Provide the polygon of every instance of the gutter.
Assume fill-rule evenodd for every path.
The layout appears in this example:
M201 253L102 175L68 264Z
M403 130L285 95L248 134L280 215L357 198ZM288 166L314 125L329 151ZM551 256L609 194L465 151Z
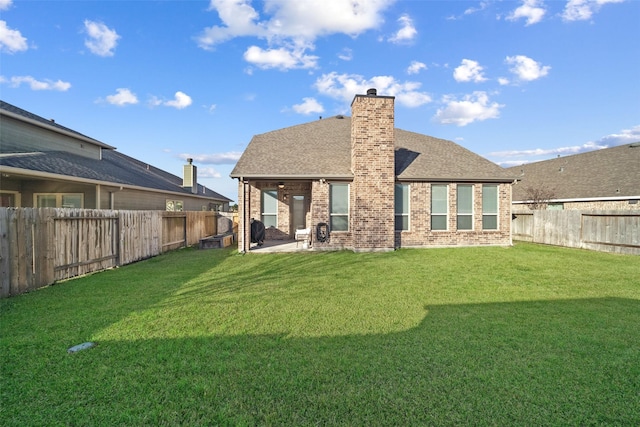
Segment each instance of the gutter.
M509 183L513 184L518 180L514 180L514 178L480 178L466 177L428 178L408 178L405 177L401 178L397 178L397 181L402 182L435 182L458 183L475 183L480 182L503 183Z
M303 175L294 175L272 174L265 174L246 176L248 175L233 174L233 173L229 175L231 178L244 180L248 179L257 180L308 180L331 179L353 179L354 176L351 174L347 175L343 174L325 174L311 175L307 174Z

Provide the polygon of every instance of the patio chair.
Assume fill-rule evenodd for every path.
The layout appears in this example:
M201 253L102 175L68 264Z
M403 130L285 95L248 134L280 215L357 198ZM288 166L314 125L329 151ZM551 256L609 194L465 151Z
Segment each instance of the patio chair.
M302 229L297 229L295 232L296 247L298 247L298 243L301 241L308 244L310 243L311 233L311 229L309 228L306 228Z

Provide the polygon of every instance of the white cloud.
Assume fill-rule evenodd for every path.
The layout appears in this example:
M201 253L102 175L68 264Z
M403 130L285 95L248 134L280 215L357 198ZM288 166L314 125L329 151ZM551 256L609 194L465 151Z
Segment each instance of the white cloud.
M174 100L163 102L163 106L173 107L177 109L183 109L191 105L192 101L191 97L184 93L180 91L175 93Z
M538 160L531 160L531 158L551 158L556 156L577 154L616 146L638 142L640 141L640 124L629 129L625 129L617 133L607 135L595 141L590 141L580 145L545 148L540 148L524 150L511 150L492 152L487 155L495 158L520 158L519 160L513 160L497 161L502 166L512 166L526 163ZM528 158L527 161L521 158Z
M353 59L353 53L352 49L348 48L344 48L338 55L338 58L345 61L349 61Z
M85 46L93 53L100 56L114 56L114 50L117 46L117 42L120 37L115 30L108 28L105 24L98 22L87 20L84 21L85 30L89 38L85 40Z
M498 84L505 86L503 85L508 85L510 84L510 80L507 78L502 77L498 78Z
M412 61L408 68L407 69L407 74L416 74L420 72L422 70L426 70L427 68L426 64L423 63L418 61Z
M625 129L618 133L614 133L603 137L594 142L598 145L603 145L607 147L633 143L640 142L640 125L637 125L629 129Z
M400 30L397 31L393 36L389 38L389 41L393 43L404 43L412 41L417 35L417 30L416 30L412 20L408 15L404 14L398 20L401 26Z
M21 35L20 31L9 28L4 20L0 20L0 51L13 54L13 53L28 50L27 39Z
M481 1L479 7L473 7L469 8L464 11L464 15L469 15L481 11L485 9L489 6L489 2L487 1Z
M139 102L137 96L133 93L127 88L116 88L116 94L107 96L106 101L110 104L120 106L124 106L130 104L136 104Z
M513 150L502 151L489 153L488 155L494 157L508 158L511 157L536 157L543 156L550 157L558 155L565 155L576 154L584 152L591 151L608 147L605 145L600 145L594 142L588 142L578 146L572 146L560 147L545 149Z
M1 82L7 82L13 87L19 87L22 83L29 85L32 90L41 90L66 91L71 88L71 84L68 82L64 82L60 80L54 81L48 79L42 80L37 80L31 76L15 76L7 80L3 78Z
M222 176L215 168L209 167L199 167L197 173L199 178L221 178Z
M240 158L242 154L241 152L225 152L227 153L205 154L180 154L179 157L185 160L191 157L196 163L203 164L235 164Z
M298 48L288 49L284 47L273 49L268 49L264 50L256 46L251 46L244 52L244 59L248 62L262 69L266 69L275 68L283 70L298 68L316 68L318 56L304 55L305 48Z
M602 5L610 3L620 3L625 0L569 0L566 5L562 17L564 21L572 21L589 20L594 13L598 12Z
M445 96L442 101L446 104L446 108L438 109L435 118L436 121L442 124L453 124L459 126L465 126L476 121L481 121L499 117L500 111L504 106L495 102L490 103L488 95L482 91L477 91L472 94L464 96L462 100L458 100L451 96Z
M482 82L487 80L483 75L483 67L479 65L477 61L467 59L463 59L460 66L455 69L453 75L455 80L459 82Z
M368 30L379 27L383 21L382 12L392 4L394 0L323 0L292 1L288 0L271 0L264 2L263 16L254 8L249 0L211 0L209 10L217 11L221 24L205 28L195 39L200 48L212 50L216 45L237 37L257 37L267 41L269 48L263 49L255 46L245 52L244 58L254 59L260 68L277 68L283 70L290 64L295 68L314 68L318 57L306 55L305 51L314 49L314 42L317 37L335 34L344 34L356 36Z
M520 81L532 81L540 78L546 76L551 68L550 66L544 66L534 60L523 55L518 55L514 56L510 56L506 57L505 62L514 66L510 68L511 72L517 76Z
M12 4L12 0L0 0L0 10L8 10L11 6Z
M314 98L308 97L303 98L303 103L294 105L292 108L296 113L308 115L311 114L324 112L323 106Z
M451 15L446 18L447 20L451 20L453 21L461 19L466 15L470 15L484 10L489 6L490 2L491 1L481 1L478 7L471 7L467 9L462 13L464 14L459 16L453 15Z
M260 14L251 5L250 0L211 0L209 10L216 10L223 25L209 27L196 39L200 47L209 49L217 44L236 37L251 36L269 39L287 39L312 41L320 36L338 33L354 36L373 28L377 28L383 21L381 14L395 0L333 0L329 2L325 0L307 0L303 1L273 0L265 2L264 13L271 17L260 21Z
M512 13L507 16L506 20L516 21L522 18L526 19L526 25L528 26L540 22L545 15L546 11L542 6L543 5L541 0L522 0L522 5L515 9Z
M425 104L431 102L431 98L427 93L418 91L422 83L414 82L398 82L393 76L375 76L370 79L365 79L363 76L355 74L340 74L333 72L319 77L314 84L319 93L346 102L351 102L356 94L365 94L369 88L376 88L379 95L390 96L395 96L398 103L407 107L417 107Z

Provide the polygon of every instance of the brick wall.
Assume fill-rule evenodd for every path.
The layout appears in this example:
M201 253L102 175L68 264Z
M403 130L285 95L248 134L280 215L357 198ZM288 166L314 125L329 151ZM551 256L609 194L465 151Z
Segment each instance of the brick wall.
M331 232L329 241L325 242L318 242L316 239L316 226L320 223L330 223L329 198L329 190L330 186L329 182L323 181L312 181L311 208L311 223L313 236L312 243L314 249L322 250L353 249L352 236L352 231L347 231Z
M441 183L448 184L448 202L449 206L448 219L448 231L431 231L431 183L421 182L410 183L410 226L408 231L396 232L396 247L452 246L495 245L511 245L511 184L499 184L498 191L499 197L498 230L482 230L482 184L473 184L474 204L473 230L465 230L457 231L457 183Z
M394 126L394 97L370 95L356 95L352 104L351 151L351 161L354 177L350 190L350 228L352 235L354 251L394 250L394 197L395 167L394 163L395 149Z

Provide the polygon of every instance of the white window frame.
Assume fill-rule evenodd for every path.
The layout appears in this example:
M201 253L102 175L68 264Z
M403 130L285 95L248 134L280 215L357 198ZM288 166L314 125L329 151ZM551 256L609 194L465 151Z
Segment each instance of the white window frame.
M431 231L438 232L445 231L449 230L449 184L431 184L430 203L430 219L431 223L430 226ZM433 188L436 187L444 187L446 195L445 202L446 210L444 213L440 212L433 212L433 202L434 198L433 193L434 195ZM440 217L444 216L445 220L445 229L433 229L433 217Z
M475 186L472 184L457 184L456 191L456 230L461 231L474 231L474 208ZM471 212L460 213L460 187L466 188L470 187L471 191ZM471 228L460 228L460 217L470 217L471 221Z
M330 220L330 232L348 232L350 227L350 183L330 183L329 186L329 204L328 204ZM346 214L345 212L332 212L332 202L333 188L338 186L347 186L346 204L347 208ZM335 230L333 227L333 219L337 217L346 217L346 222L347 226L346 230Z
M397 183L395 184L394 199L394 208L395 218L394 227L395 231L410 231L411 224L410 219L411 206L410 202L411 198L411 187L409 184L405 184ZM406 186L407 202L407 212L401 211L399 214L396 210L397 206L395 197L397 197L397 192L399 188L402 189ZM408 227L399 229L395 227L397 226L399 217L401 218L406 217L407 219L406 223ZM405 221L402 221L403 226Z
M500 198L499 185L495 184L483 184L482 189L482 230L499 230L500 226L499 221L499 214L500 204L499 202ZM485 198L486 200L485 188L489 188L491 187L495 188L495 212L491 212L490 210L485 210ZM495 217L495 228L489 228L485 227L485 217Z
M62 201L63 201L63 197L68 196L80 196L80 209L84 208L84 193L33 193L33 206L38 208L38 198L42 196L54 196L56 201L56 208L64 208Z
M265 225L265 229L270 227L273 225L276 229L278 225L278 190L270 188L271 189L263 189L261 192L261 203L260 207L261 211L261 220ZM275 212L268 212L264 210L265 206L265 194L269 194L275 201ZM273 217L275 224L268 224L265 220L265 216Z

